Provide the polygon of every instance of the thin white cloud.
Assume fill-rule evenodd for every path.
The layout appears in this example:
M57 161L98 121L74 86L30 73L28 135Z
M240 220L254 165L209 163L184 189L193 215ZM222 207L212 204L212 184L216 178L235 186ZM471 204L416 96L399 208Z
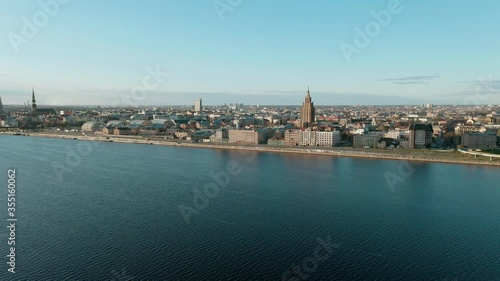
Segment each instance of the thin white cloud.
M441 78L441 76L439 75L427 75L425 76L411 76L395 78L378 79L377 81L388 82L399 85L425 85L430 84L431 81Z

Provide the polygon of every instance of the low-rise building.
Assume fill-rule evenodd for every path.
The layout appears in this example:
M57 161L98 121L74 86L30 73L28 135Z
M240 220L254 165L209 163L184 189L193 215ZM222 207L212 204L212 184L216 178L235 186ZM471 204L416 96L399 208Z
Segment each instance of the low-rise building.
M316 144L316 131L313 131L309 129L304 129L306 130L300 130L299 133L299 145L304 146L315 146Z
M462 136L461 144L465 147L472 148L496 148L497 146L497 137L495 133L485 132L487 133L481 133L475 132L477 133L467 133L463 135Z
M267 144L271 146L285 146L285 141L284 139L280 139L273 138L269 139Z
M117 127L111 126L107 126L109 127L105 127L102 129L102 133L108 135L113 135L114 133L114 129Z
M132 133L131 129L127 127L117 127L115 128L114 129L114 135L131 135Z
M85 132L94 132L100 130L104 127L104 123L93 121L88 121L90 122L85 122L82 126L82 131Z
M363 148L367 147L372 148L378 147L379 140L381 139L383 135L379 133L371 133L367 134L359 135L354 135L353 138L353 147L358 148Z
M217 129L214 134L210 136L210 142L221 143L228 142L229 140L229 130L225 128L220 128L222 129Z
M399 140L401 135L402 135L402 132L398 129L394 129L396 130L387 130L389 131L385 133L385 138L389 138L397 140Z
M229 143L250 144L258 144L258 140L259 140L258 136L258 132L253 130L229 130Z
M399 148L406 149L410 148L410 143L409 138L401 138L399 141Z
M201 142L199 141L209 142L210 138L213 134L214 133L210 130L200 130L193 132L191 135L191 140L194 142Z
M177 130L174 134L177 139L186 139L188 138L190 134L189 135L188 131L182 130Z
M158 135L160 132L160 130L156 128L152 127L141 127L136 129L137 133L135 134L146 135Z
M455 135L462 135L466 133L475 132L485 132L486 130L487 129L483 126L477 125L459 125L455 127Z
M317 131L309 129L298 130L294 129L287 129L284 134L284 146L316 146L331 147L339 143L341 138L339 131Z
M5 120L2 120L3 124L1 125L5 127L17 128L19 125L18 121L14 118L10 117L6 117Z
M299 131L301 130L292 129L290 129L285 131L285 145L288 146L297 146L299 143Z
M331 147L339 143L340 141L340 132L338 131L317 131L316 134L316 146Z
M228 130L229 134L229 143L250 144L256 145L259 144L266 144L269 138L273 136L274 131L269 129L261 129L257 130Z
M385 148L392 147L392 148L397 146L398 144L399 146L399 141L396 140L391 138L381 138L378 143L378 148Z

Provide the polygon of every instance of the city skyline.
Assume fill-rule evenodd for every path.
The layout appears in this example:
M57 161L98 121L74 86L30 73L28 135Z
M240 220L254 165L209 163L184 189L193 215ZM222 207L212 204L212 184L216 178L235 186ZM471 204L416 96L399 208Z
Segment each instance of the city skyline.
M186 103L158 103L153 100L149 103L143 102L135 102L131 99L131 95L122 94L109 103L95 103L81 104L71 103L67 104L41 103L41 107L56 106L62 107L67 106L78 106L127 107L161 106L182 106L193 107L195 112L197 102L200 102L200 109L202 98L196 98L198 93L192 93L193 97L194 97L190 105L189 101ZM420 103L416 102L412 103L399 103L395 102L383 104L381 103L357 103L349 104L345 103L331 104L325 103L317 105L320 107L331 106L420 106L425 105L450 106L482 106L493 105L496 103L480 103L480 99L481 95L477 94L478 95L471 95L470 98L471 103L460 104L434 103ZM251 106L294 106L302 108L304 107L304 102L302 97L302 104L296 103L279 103L275 104L269 103L258 103L258 100L246 100L248 103L244 103L239 100L229 99L229 101L220 98L228 95L224 93L214 100L222 101L219 103L209 102L207 103L203 102L203 105L214 106L218 106L236 104L243 104ZM31 88L31 99L26 99L21 103L13 103L7 102L6 106L22 106L33 110L33 106L37 107L36 103L33 104L34 98L34 88ZM51 100L51 96L42 96L41 101ZM378 98L371 96L363 96L366 98ZM326 93L314 93L320 96ZM310 94L309 87L305 93ZM297 91L298 93L303 95L303 91ZM293 92L293 96L295 96L297 92ZM120 103L120 102L126 100L127 102ZM8 93L6 97L11 97ZM292 92L291 94L286 96L292 96ZM0 102L2 97L0 94ZM194 106L192 105L194 99ZM320 99L320 101L325 99Z
M500 44L500 0L465 1L439 0L152 0L134 1L112 0L3 0L0 12L0 164L3 175L4 244L2 280L436 280L497 280L500 276L498 239L500 227L494 214L500 213L500 172L500 68L496 59Z
M203 98L207 105L240 102L247 104L281 104L284 98L288 103L301 104L304 85L311 84L317 104L468 104L467 98L477 94L478 87L485 83L489 95L481 104L495 104L500 102L500 73L492 57L500 46L499 31L495 28L500 22L495 12L500 5L495 1L483 1L482 5L450 5L446 2L404 1L366 1L361 4L347 1L310 3L277 1L272 3L261 1L240 1L232 6L221 0L189 3L181 1L150 1L148 5L110 1L95 3L80 1L59 1L58 9L42 7L37 1L7 1L0 14L6 23L0 27L4 39L0 44L0 93L6 104L23 104L25 91L33 86L38 89L41 105L105 105L130 92L150 73L147 69L157 70L165 75L154 89L148 91L143 104L191 104L194 98ZM36 32L25 37L28 24L34 25L34 16L46 13L48 20L44 25L35 26Z

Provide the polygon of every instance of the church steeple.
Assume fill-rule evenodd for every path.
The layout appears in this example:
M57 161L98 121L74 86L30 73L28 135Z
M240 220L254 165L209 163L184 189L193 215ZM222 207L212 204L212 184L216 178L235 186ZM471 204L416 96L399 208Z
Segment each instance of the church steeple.
M33 89L32 87L32 112L36 112L37 110L36 102L35 97L34 87Z

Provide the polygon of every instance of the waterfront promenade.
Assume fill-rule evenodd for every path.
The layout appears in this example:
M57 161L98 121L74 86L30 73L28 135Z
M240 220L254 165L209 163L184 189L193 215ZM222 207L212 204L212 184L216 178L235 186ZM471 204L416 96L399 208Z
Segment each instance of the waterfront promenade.
M494 161L496 157L497 158L500 158L500 154L484 153L485 152L475 151L467 151L459 149L458 150L459 152L465 155L472 155L476 160L478 157L486 157L490 159L490 161Z
M349 147L280 147L265 145L222 144L210 143L194 143L169 139L163 139L159 137L146 138L138 136L110 136L82 135L81 133L47 132L30 132L25 136L36 137L73 139L93 141L155 145L186 147L200 148L240 150L279 153L288 153L331 156L340 157L350 157L361 158L412 161L429 162L479 165L500 166L500 158L477 158L467 157L459 151L447 151L408 149L356 149Z

